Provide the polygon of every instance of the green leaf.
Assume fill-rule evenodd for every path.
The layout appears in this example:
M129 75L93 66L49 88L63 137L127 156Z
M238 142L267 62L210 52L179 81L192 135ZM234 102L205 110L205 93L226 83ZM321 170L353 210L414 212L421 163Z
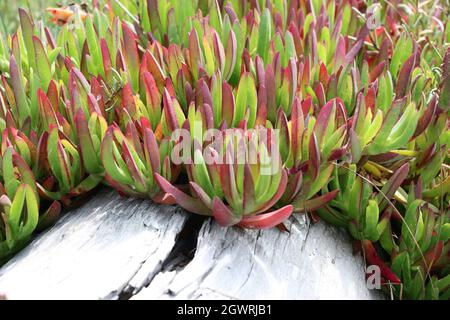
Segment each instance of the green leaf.
M194 164L192 167L192 171L194 176L194 180L212 199L215 195L215 190L211 182L205 162L201 150L197 149L194 153Z
M21 183L17 189L11 205L10 210L8 217L8 223L11 229L12 233L15 238L19 236L19 230L21 222L22 212L23 214L23 208L25 200L26 185Z
M404 222L402 226L402 240L401 245L410 252L414 252L416 246L416 242L420 241L423 235L423 226L422 214L420 208L424 200L417 199L409 205L404 218Z
M205 63L206 70L209 76L212 76L215 70L215 64L214 57L211 46L209 44L206 36L204 36L203 39L203 47L204 51Z
M94 147L89 127L82 109L79 109L75 117L75 124L79 139L80 150L84 165L88 173L100 173L102 170L98 157L97 152ZM93 117L91 115L91 120Z
M354 92L352 76L349 72L350 70L348 67L344 70L342 70L339 80L338 85L338 95L343 101L348 113L350 113L353 111L354 105L352 104Z
M38 201L35 193L32 188L28 185L24 185L25 191L26 207L27 205L26 216L26 220L22 227L20 231L20 238L27 238L36 228L38 224L39 218L39 212Z
M9 198L13 198L20 183L16 178L15 175L14 168L12 160L12 155L13 149L14 148L11 147L7 148L3 156L2 163L2 173L6 191Z
M411 103L406 109L399 120L393 128L386 142L385 140L386 148L383 149L387 151L391 149L397 149L405 146L414 133L415 132L419 117L419 114L416 109L414 103Z
M260 24L258 31L259 37L258 35L257 53L263 60L266 65L268 62L268 54L269 44L271 36L271 15L269 9L265 8L263 12L262 12Z
M126 166L122 159L119 153L119 157L117 157L114 151L118 149L117 148L113 140L113 135L111 127L107 132L103 140L101 147L101 157L103 165L106 171L111 178L119 183L124 184L133 184L133 180L127 171L123 170ZM119 165L115 162L121 160L121 165Z
M389 222L386 227L379 237L379 242L384 250L389 253L392 252L396 244L395 244L392 233L391 225Z
M139 65L140 61L136 42L135 35L128 26L124 23L122 23L123 39L124 46L123 48L124 52L124 56L128 70L127 74L131 82L134 93L139 92ZM104 77L103 62L100 57L99 63L101 64L101 73Z
M397 80L399 70L410 56L413 52L413 41L408 34L409 33L403 32L395 47L392 57L390 65L390 71L394 79Z
M389 112L385 115L383 123L372 143L368 145L367 150L368 154L380 154L387 151L390 151L391 149L389 145L386 142L391 134L393 129L396 124L401 111L403 102L405 102L401 100L397 100L399 101L395 101L389 110Z
M236 127L243 118L244 120L247 109L249 110L248 127L253 128L256 120L257 98L257 94L254 81L252 77L249 73L245 73L241 78L237 91L236 102L236 107L233 121L233 125Z
M446 223L441 227L440 234L440 240L447 242L449 239L450 241L450 223Z
M352 7L348 4L346 4L343 9L342 18L342 26L341 33L343 36L347 36L348 34L348 29L351 23L352 9Z
M441 85L442 87L440 91L439 106L441 108L447 111L450 110L450 48L448 48L443 60L442 71L442 78ZM446 23L449 27L450 23Z
M188 40L189 56L190 70L193 76L195 82L196 81L198 80L198 71L199 65L203 64L203 59L202 55L200 51L201 50L200 48L198 35L196 29L192 29L192 30L189 34Z
M20 66L17 65L14 55L11 55L10 60L10 74L16 106L18 113L21 126L30 115L30 108L27 97L25 93L25 88L23 82L22 74Z
M47 55L41 41L37 36L33 36L34 56L36 68L41 82L41 88L45 91L47 91L49 84L52 79L52 75L51 68Z
M379 85L376 105L380 109L385 113L386 113L392 104L394 98L393 91L393 85L392 78L390 72L386 72L386 74L381 76L379 79Z
M27 49L27 54L29 58L30 67L34 70L36 70L36 66L34 58L35 55L34 50L33 40L34 30L34 26L33 22L31 18L28 14L25 9L21 8L19 8L19 15L21 28L24 41L26 49Z
M378 222L379 218L379 211L377 202L374 200L369 200L368 205L366 209L365 220L364 234L367 238L368 239L372 241L377 241L379 237L379 235L377 229Z
M350 192L348 200L348 212L350 217L356 221L360 222L363 215L364 210L366 210L371 191L371 188L369 184L365 182L361 177L357 177L353 186Z
M105 77L105 73L104 71L102 58L100 49L100 45L96 34L91 16L87 14L86 23L86 39L91 57L96 68L97 73L103 77Z
M320 169L317 177L311 184L310 190L308 192L306 199L310 199L312 197L324 187L328 182L333 172L334 165L330 165L328 166Z

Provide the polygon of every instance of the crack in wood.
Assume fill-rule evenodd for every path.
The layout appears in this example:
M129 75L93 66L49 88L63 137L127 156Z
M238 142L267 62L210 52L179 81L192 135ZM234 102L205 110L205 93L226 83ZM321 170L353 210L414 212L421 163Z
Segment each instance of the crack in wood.
M127 300L139 293L142 288L148 286L157 274L163 271L170 271L182 268L192 260L195 253L197 241L197 236L205 218L201 216L193 215L189 215L180 231L177 234L171 251L164 260L159 263L157 268L137 287L132 286L129 282L120 292L110 296L108 299L111 299L117 296L119 300ZM147 259L151 259L151 254L140 266L136 271L135 275L130 280L130 281L140 272ZM164 238L165 233L164 231L163 236Z
M171 271L176 270L182 268L190 262L194 257L196 251L197 245L198 234L205 220L205 217L197 215L190 215L176 239L175 244L172 250L165 260L162 265L162 271Z

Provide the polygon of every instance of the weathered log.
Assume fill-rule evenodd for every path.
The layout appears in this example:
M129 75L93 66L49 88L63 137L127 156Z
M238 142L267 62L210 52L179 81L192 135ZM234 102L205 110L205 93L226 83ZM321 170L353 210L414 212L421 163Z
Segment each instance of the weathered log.
M188 217L181 209L175 206L158 206L148 200L130 199L122 198L110 190L102 190L89 202L76 210L67 214L53 227L41 235L3 267L0 271L0 294L4 294L9 299L114 299L131 294L149 282L160 269L163 262L171 252L177 237Z
M219 227L212 219L201 220L196 216L187 214L177 206L162 206L154 204L150 200L125 199L108 190L103 190L89 202L78 209L68 213L54 226L39 236L27 247L0 269L0 295L5 295L9 299L70 299L169 298L282 299L374 299L380 297L377 292L368 290L366 285L362 257L352 255L351 240L345 232L323 223L310 225L304 216L295 215L286 223L290 233L275 229L258 231Z
M297 216L291 218L287 225L291 232L281 232L277 229L265 230L245 230L237 228L223 228L211 221L206 221L199 233L197 248L194 259L182 269L162 272L155 277L152 283L131 299L158 299L162 298L183 299L344 299L378 299L382 297L379 292L367 289L363 261L360 255L354 256L349 236L344 232L324 223L310 225L304 216Z

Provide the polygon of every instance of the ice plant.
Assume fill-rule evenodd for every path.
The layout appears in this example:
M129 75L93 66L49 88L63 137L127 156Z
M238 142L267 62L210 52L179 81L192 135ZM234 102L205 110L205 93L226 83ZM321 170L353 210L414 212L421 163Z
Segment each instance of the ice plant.
M282 165L278 150L274 150L272 133L264 129L248 131L242 128L221 131L218 142L201 148L200 142L194 138L194 146L187 159L186 167L189 179L190 195L175 187L160 175L154 176L164 191L173 196L179 205L192 212L203 215L212 215L222 226L230 226L235 224L249 228L268 228L279 224L292 214L292 206L288 205L271 212L267 212L282 196L287 184L287 175Z
M40 160L50 177L45 180L45 184L39 184L39 189L42 195L47 198L56 200L69 201L71 197L77 196L96 187L103 177L96 175L89 175L85 177L81 160L79 153L75 145L69 140L65 138L63 134L55 127L51 127L48 136L44 135L44 141L41 143L39 151L45 154Z
M22 248L30 238L32 234L39 225L44 226L57 218L61 209L61 205L56 201L51 204L45 212L41 211L40 201L34 176L31 170L24 160L16 153L12 147L8 147L6 150L2 151L1 164L0 201L2 219L0 223L0 262L4 262L13 253Z
M409 164L404 164L385 182L381 188L376 187L377 183L361 176L357 175L354 166L337 168L334 176L329 185L346 191L341 193L325 207L318 210L320 216L331 223L347 227L354 238L361 240L362 248L365 252L368 262L379 266L384 280L393 284L394 291L399 295L404 295L415 299L438 298L439 294L448 295L448 288L439 284L446 283L446 276L442 279L435 278L431 280L431 271L441 272L444 265L448 264L448 244L449 236L448 229L449 225L448 217L433 205L423 200L422 186L411 184L407 195L402 187L410 169ZM374 245L378 241L380 246L392 259L391 263L382 261ZM398 231L394 231L398 224L402 227Z
M333 192L315 197L318 191L326 185L333 171L333 162L342 157L346 152L347 147L345 145L347 133L347 118L345 109L340 99L332 99L322 107L316 118L310 114L312 106L312 99L305 100L302 106L297 98L294 102L289 122L283 110L279 109L276 126L280 131L280 137L279 146L285 167L289 169L288 187L281 200L282 203L292 203L296 212L302 212L315 210L332 200L339 190L333 190Z
M132 122L128 123L125 134L115 125L109 127L103 140L101 148L101 156L103 165L105 169L105 179L109 184L123 194L134 196L150 198L156 202L165 203L172 203L171 197L160 191L153 175L160 174L171 181L176 180L179 173L179 167L170 162L170 153L173 146L173 142L166 138L159 141L146 121L141 121L137 126Z
M449 181L450 33L447 7L434 1L368 4L362 1L214 1L101 0L86 8L48 8L52 19L60 25L50 28L33 20L27 10L19 9L20 30L0 40L0 211L0 258L2 262L26 244L35 231L53 222L63 205L72 206L79 197L104 182L123 195L138 196L162 203L177 203L189 211L213 217L222 225L261 228L277 226L292 214L306 213L315 220L321 219L348 229L369 264L378 265L386 288L397 298L449 299ZM263 132L278 133L274 146L262 140ZM183 152L192 162L174 159L183 143L190 143ZM233 140L227 133L239 133L245 140ZM225 140L211 140L219 132ZM233 156L244 154L241 163Z

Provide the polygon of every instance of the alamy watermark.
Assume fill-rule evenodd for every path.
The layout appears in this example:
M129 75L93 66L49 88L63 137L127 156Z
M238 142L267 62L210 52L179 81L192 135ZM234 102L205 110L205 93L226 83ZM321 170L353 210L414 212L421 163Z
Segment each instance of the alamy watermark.
M377 29L377 28L381 26L381 4L377 3L374 3L367 8L365 16L366 20L366 25L368 29L372 31Z
M379 266L375 265L368 265L365 271L366 273L366 285L369 290L380 289L381 289L381 271Z
M205 163L206 165L223 164L240 164L259 165L261 174L276 174L280 169L281 165L279 149L279 130L260 127L253 129L242 129L238 128L219 130L214 128L203 130L202 122L200 121L191 125L191 130L181 128L173 131L171 137L174 144L171 154L171 159L174 164L198 164Z

